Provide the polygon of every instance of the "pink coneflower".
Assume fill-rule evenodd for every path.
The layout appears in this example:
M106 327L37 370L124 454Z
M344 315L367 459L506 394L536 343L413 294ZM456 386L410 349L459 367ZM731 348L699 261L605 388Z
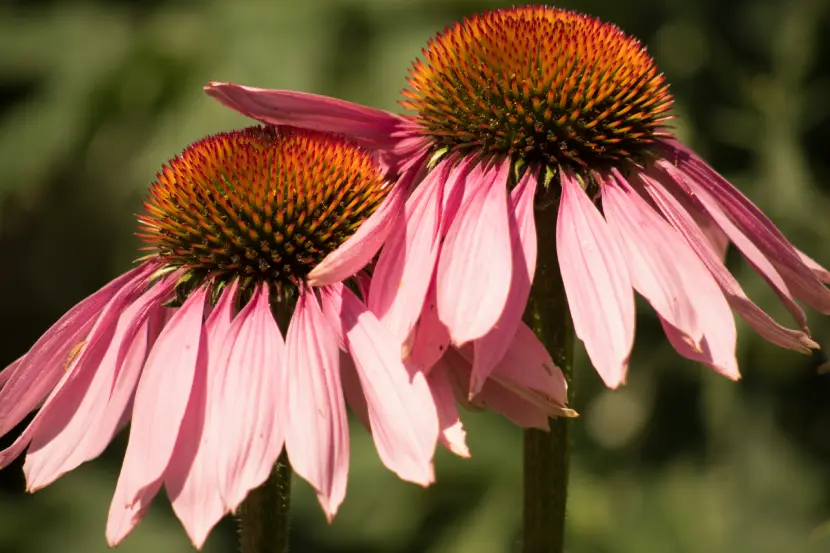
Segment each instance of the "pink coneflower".
M402 362L398 344L352 289L351 278L375 255L404 201L406 188L389 186L371 154L346 140L309 131L253 128L212 136L191 146L161 170L140 217L140 235L150 252L137 267L120 276L70 310L24 356L0 374L0 435L5 435L40 405L40 410L13 445L0 453L0 466L5 466L29 447L24 468L29 490L36 490L101 453L119 430L131 423L128 446L109 515L107 540L116 545L137 525L162 484L195 546L200 548L212 526L226 513L235 510L249 491L266 480L284 446L293 469L313 486L329 520L344 499L349 461L349 437L343 388L347 389L367 421L382 462L403 479L423 485L433 481L432 460L437 439L464 453L464 438L453 397Z
M438 336L434 326L420 324L428 290L434 286L437 318L451 343L473 349L470 395L478 393L519 325L533 279L537 252L534 215L552 217L543 207L558 203L556 252L576 332L603 381L612 388L624 383L634 338L634 290L653 306L672 345L681 355L707 364L733 380L739 377L735 355L736 331L730 307L766 340L803 353L815 348L796 298L824 313L830 312L828 273L793 247L755 205L675 137L666 125L672 104L667 84L642 45L613 25L576 13L550 7L531 6L491 11L456 23L431 40L411 70L402 105L415 113L404 117L322 96L213 83L205 90L223 103L257 120L344 133L382 154L383 163L402 178L420 180L379 257L368 305L409 351L422 331ZM778 295L795 320L797 329L784 328L748 299L722 261L727 242L732 242ZM445 348L446 342L430 340L430 347Z

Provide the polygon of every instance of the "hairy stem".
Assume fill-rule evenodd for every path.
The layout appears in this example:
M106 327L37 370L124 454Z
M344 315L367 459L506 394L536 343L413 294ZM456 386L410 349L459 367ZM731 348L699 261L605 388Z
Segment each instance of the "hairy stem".
M262 486L251 491L240 507L238 516L240 549L241 553L284 553L288 552L289 536L289 515L292 471L284 451L268 479Z
M569 422L567 418L550 419L550 432L531 429L524 432L524 456L523 553L563 553L564 547L565 524L570 451ZM562 370L569 385L569 400L571 395L572 367L574 332L556 255L556 208L537 213L538 258L533 287L525 319L551 355L555 364Z

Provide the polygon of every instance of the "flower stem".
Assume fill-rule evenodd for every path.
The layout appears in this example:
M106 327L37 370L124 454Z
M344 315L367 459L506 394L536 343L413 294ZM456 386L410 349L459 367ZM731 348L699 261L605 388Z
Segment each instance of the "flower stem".
M284 553L288 552L289 536L289 519L291 484L291 468L284 451L279 458L271 475L263 485L251 491L240 507L238 517L240 549L241 553Z
M554 418L549 421L550 432L529 429L524 432L524 472L523 553L563 553L570 451L569 418ZM525 319L551 355L554 362L563 372L569 387L569 400L571 395L574 332L556 255L556 210L551 209L537 213L538 261Z

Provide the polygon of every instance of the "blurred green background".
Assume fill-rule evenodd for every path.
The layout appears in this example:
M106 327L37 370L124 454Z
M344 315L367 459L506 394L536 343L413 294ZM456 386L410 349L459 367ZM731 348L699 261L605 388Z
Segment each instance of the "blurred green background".
M506 3L464 0L384 0L30 1L5 1L0 6L0 277L0 367L23 353L62 312L128 267L136 255L135 218L145 189L162 163L207 133L247 125L246 120L206 97L200 89L209 79L316 92L393 110L408 67L430 36L461 16ZM801 553L830 551L830 377L815 374L818 360L766 345L740 323L739 352L744 379L736 385L673 354L650 311L641 308L628 386L614 393L606 391L580 351L574 407L583 415L576 423L567 551L574 553ZM678 134L755 200L801 248L825 265L830 265L830 7L828 0L584 0L559 3L614 22L643 40L674 87ZM466 415L472 460L459 460L440 450L437 461L438 484L427 490L403 483L381 467L366 431L354 428L348 496L338 518L328 526L307 484L295 481L294 552L498 553L516 550L520 512L520 432L492 414ZM105 552L104 523L125 443L123 434L104 455L34 495L25 494L20 460L0 474L0 553ZM120 548L124 552L189 552L190 546L162 493L150 514ZM788 321L773 295L732 251L728 262L750 295L782 321ZM205 552L236 551L234 521L225 519L210 537ZM810 314L814 338L830 348L830 319Z

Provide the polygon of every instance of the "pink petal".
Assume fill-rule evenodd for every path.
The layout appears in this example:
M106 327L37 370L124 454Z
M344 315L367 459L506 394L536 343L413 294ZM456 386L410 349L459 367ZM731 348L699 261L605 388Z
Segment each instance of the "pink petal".
M738 229L752 240L753 244L770 260L795 296L822 313L830 313L830 291L801 259L792 245L760 210L739 191L687 148L675 142L668 145L678 153L679 171L686 176L685 182L688 187L697 194L701 189L707 191L717 202L717 210L723 210ZM672 166L671 162L663 164ZM729 232L721 225L724 231ZM710 213L715 216L711 209Z
M404 341L417 319L433 274L440 246L439 238L440 222L439 214L441 210L444 183L448 180L452 165L449 161L444 161L438 165L416 189L407 201L402 217L397 222L382 250L373 274L368 303L369 308L400 342Z
M290 462L295 471L315 488L322 507L329 521L334 517L345 496L349 461L349 444L348 423L340 378L339 355L337 339L324 316L313 291L306 289L301 292L287 332L286 363L288 375L288 427L286 435L286 448Z
M602 191L606 218L622 239L618 241L623 250L635 288L648 299L661 318L677 330L680 334L668 336L675 346L678 338L690 348L676 348L681 355L688 356L688 350L704 356L699 358L726 376L736 378L738 373L735 349L737 336L732 314L721 290L707 269L678 233L635 192L620 174L613 170L614 180L605 181Z
M326 316L330 322L339 326L345 338L345 345L352 356L367 404L371 429L380 458L385 465L405 480L424 485L431 483L434 478L432 460L439 430L438 417L429 387L423 372L412 372L401 362L399 346L374 316L348 288L338 284L321 289Z
M396 183L377 210L362 223L355 233L335 250L327 255L308 275L308 283L313 286L321 286L343 281L362 270L372 259L384 243L401 213L420 168L415 167L410 170Z
M400 139L401 128L406 127L406 119L388 112L333 98L307 93L284 90L271 90L212 81L204 90L224 105L249 117L268 124L277 125L288 125L313 130L346 135L371 148L389 149L394 147Z
M216 387L220 391L211 415L221 420L212 439L223 445L216 453L220 490L226 509L234 511L244 499L249 491L263 483L268 477L283 447L286 420L282 406L288 401L284 367L285 355L285 344L270 309L268 287L260 286L254 296L231 324L220 353L221 360L215 376Z
M470 396L479 393L491 371L503 356L517 330L526 306L536 266L537 240L534 216L534 200L538 176L535 171L528 169L511 193L508 208L512 256L512 274L508 296L505 307L495 326L485 335L473 341L475 353L469 392Z
M433 279L428 291L420 317L411 337L405 345L403 359L407 364L425 372L429 372L433 366L445 352L450 342L450 337L448 329L438 318L436 292L436 285Z
M462 206L449 231L440 256L437 272L437 300L439 316L449 330L454 343L462 344L483 336L493 328L504 310L510 287L512 271L512 256L511 241L507 211L507 180L511 162L507 159L491 169L479 183L468 182L468 186L479 186L466 205Z
M25 355L20 357L9 365L4 369L0 373L0 388L2 388L11 378L14 372L20 364L23 359L24 359Z
M428 379L437 411L440 429L439 443L458 456L469 459L470 453L466 443L466 436L455 399L453 388L446 370L438 370L430 372Z
M149 355L136 390L130 434L124 461L110 509L107 527L107 539L111 545L119 543L142 518L161 485L163 476L171 458L193 387L194 376L197 372L197 365L206 363L206 341L202 331L204 306L207 288L201 287L193 291L162 331Z
M77 374L65 385L63 395L81 398L71 411L53 408L45 411L40 423L41 430L36 433L29 449L24 467L29 488L33 490L46 486L62 475L83 463L100 455L113 438L137 383L147 353L149 316L172 289L173 280L165 283L158 283L125 309L125 304L139 287L129 293L119 305L111 304L113 320L109 328L91 332L84 349L78 356L73 371Z
M799 326L804 332L808 332L806 315L794 299L787 284L769 258L753 243L752 239L742 232L719 207L715 199L703 188L694 193L685 186L687 179L670 164L661 162L657 164L670 176L671 183L676 185L696 199L697 203L687 201L687 207L693 213L702 211L709 216L720 226L742 253L752 268L768 283Z
M238 282L234 281L221 295L205 324L205 332L207 336L207 363L197 365L193 390L181 427L177 443L165 474L165 485L174 511L182 523L195 548L201 549L210 531L226 512L219 490L219 481L216 463L218 449L224 446L215 439L223 424L223 414L215 409L221 392L217 387L215 378L220 359L219 355L222 342L231 325Z
M576 334L584 343L589 357L606 385L613 389L625 382L629 358L634 339L635 313L632 286L623 256L614 234L575 178L566 172L561 173L562 192L557 223L557 252L560 269Z
M685 239L713 276L724 293L731 307L760 335L771 342L787 348L809 353L810 349L819 347L805 333L785 328L778 324L766 313L746 297L739 284L723 264L721 255L712 245L705 233L680 202L657 181L646 175L641 175L641 181L644 188L667 219Z
M344 351L340 351L339 356L340 360L341 380L345 399L349 407L356 417L367 430L371 430L368 408L366 401L354 361L350 355Z
M544 346L526 325L520 324L503 357L494 368L487 382L497 383L502 388L545 411L550 416L574 416L574 412L566 407L567 399L567 385L562 372L554 363ZM468 363L474 358L474 347L467 346L457 350Z
M490 378L485 384L480 393L471 400L471 406L482 409L488 408L503 415L516 425L523 428L537 428L545 430L549 430L548 413L537 405L503 387ZM434 369L434 373L445 372L454 382L454 388L465 390L469 389L469 380L471 372L471 366L456 350L450 350L439 362Z
M70 355L84 340L101 312L118 291L132 283L146 280L150 273L157 268L150 264L143 264L115 279L71 309L41 337L29 351L0 391L0 436L4 435L15 426L43 401L65 374Z
M801 260L816 276L820 280L824 283L830 284L830 272L811 258L796 248L796 252Z

